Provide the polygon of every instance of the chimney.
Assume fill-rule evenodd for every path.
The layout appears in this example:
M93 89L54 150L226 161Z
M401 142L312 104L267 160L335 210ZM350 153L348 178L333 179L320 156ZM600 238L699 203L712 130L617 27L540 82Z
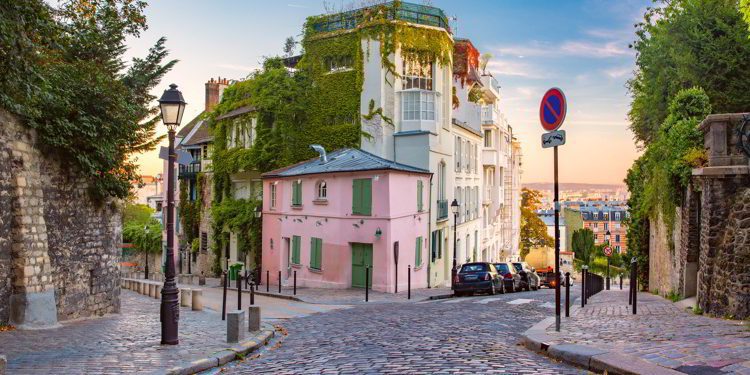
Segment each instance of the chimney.
M212 110L220 101L223 91L228 85L228 79L219 77L218 79L211 78L205 85L205 111L208 112Z

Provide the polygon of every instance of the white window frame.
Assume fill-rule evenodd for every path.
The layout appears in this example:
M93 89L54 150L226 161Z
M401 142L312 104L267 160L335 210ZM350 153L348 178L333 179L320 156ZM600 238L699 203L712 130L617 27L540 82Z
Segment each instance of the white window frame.
M403 90L415 90L434 91L435 73L434 65L431 61L428 66L424 66L416 61L411 61L403 60L402 65L402 76L401 80Z
M324 180L320 180L316 182L316 200L322 201L326 201L327 199L327 182Z
M270 205L271 210L276 208L277 198L277 186L275 182L273 182L269 184Z

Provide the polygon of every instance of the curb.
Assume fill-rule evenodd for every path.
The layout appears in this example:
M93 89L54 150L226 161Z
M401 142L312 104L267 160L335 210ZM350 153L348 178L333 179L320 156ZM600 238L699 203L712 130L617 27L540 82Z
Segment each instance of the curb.
M660 366L636 357L583 345L561 342L546 332L547 328L555 324L555 318L551 317L543 320L533 326L522 334L522 341L524 346L533 351L561 361L593 372L600 373L622 375L684 375L683 373L664 367ZM571 316L577 310L572 309Z
M336 303L328 303L308 301L292 295L287 295L275 293L256 290L254 295L259 295L269 297L289 300L306 303L313 304L331 305ZM415 302L420 302L424 301L446 299L453 298L455 294L447 294L431 296L420 300L415 300ZM250 294L251 293L248 289L243 289L242 293ZM387 303L399 302L400 301L383 301ZM236 291L238 288L230 288L232 287L226 289ZM347 304L346 302L341 304Z
M455 296L455 295L451 293L452 294L447 294L431 296L423 300L423 301L436 300L447 299L456 297Z
M167 370L165 374L174 375L188 375L198 373L216 367L222 366L234 360L239 359L267 344L269 340L275 336L275 332L273 327L266 323L261 330L250 338L229 348L213 353L208 357L184 363Z

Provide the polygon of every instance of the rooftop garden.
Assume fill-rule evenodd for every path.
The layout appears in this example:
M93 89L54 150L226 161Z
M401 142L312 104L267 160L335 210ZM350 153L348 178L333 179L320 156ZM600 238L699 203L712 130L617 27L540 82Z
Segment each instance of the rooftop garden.
M329 32L343 30L354 29L371 19L374 13L381 12L385 12L384 18L388 20L398 20L418 24L442 28L450 33L450 28L447 17L441 9L432 6L422 5L399 1L393 1L382 4L365 7L349 11L342 12L315 17L315 21L310 26L316 32Z

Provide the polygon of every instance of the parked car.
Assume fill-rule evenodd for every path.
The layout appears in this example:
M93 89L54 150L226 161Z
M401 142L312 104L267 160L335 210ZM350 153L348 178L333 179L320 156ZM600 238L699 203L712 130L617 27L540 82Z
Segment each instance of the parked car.
M454 293L456 296L469 295L479 292L484 292L494 296L498 291L502 293L502 279L493 264L483 262L465 263L456 275L454 281Z
M517 273L515 269L511 263L507 262L501 263L494 263L495 267L503 279L503 288L504 292L514 292L520 290L521 282L521 275Z
M533 290L538 290L540 286L540 279L533 268L529 266L526 262L513 262L512 264L516 271L520 274L521 278L521 288L522 288L528 291Z

